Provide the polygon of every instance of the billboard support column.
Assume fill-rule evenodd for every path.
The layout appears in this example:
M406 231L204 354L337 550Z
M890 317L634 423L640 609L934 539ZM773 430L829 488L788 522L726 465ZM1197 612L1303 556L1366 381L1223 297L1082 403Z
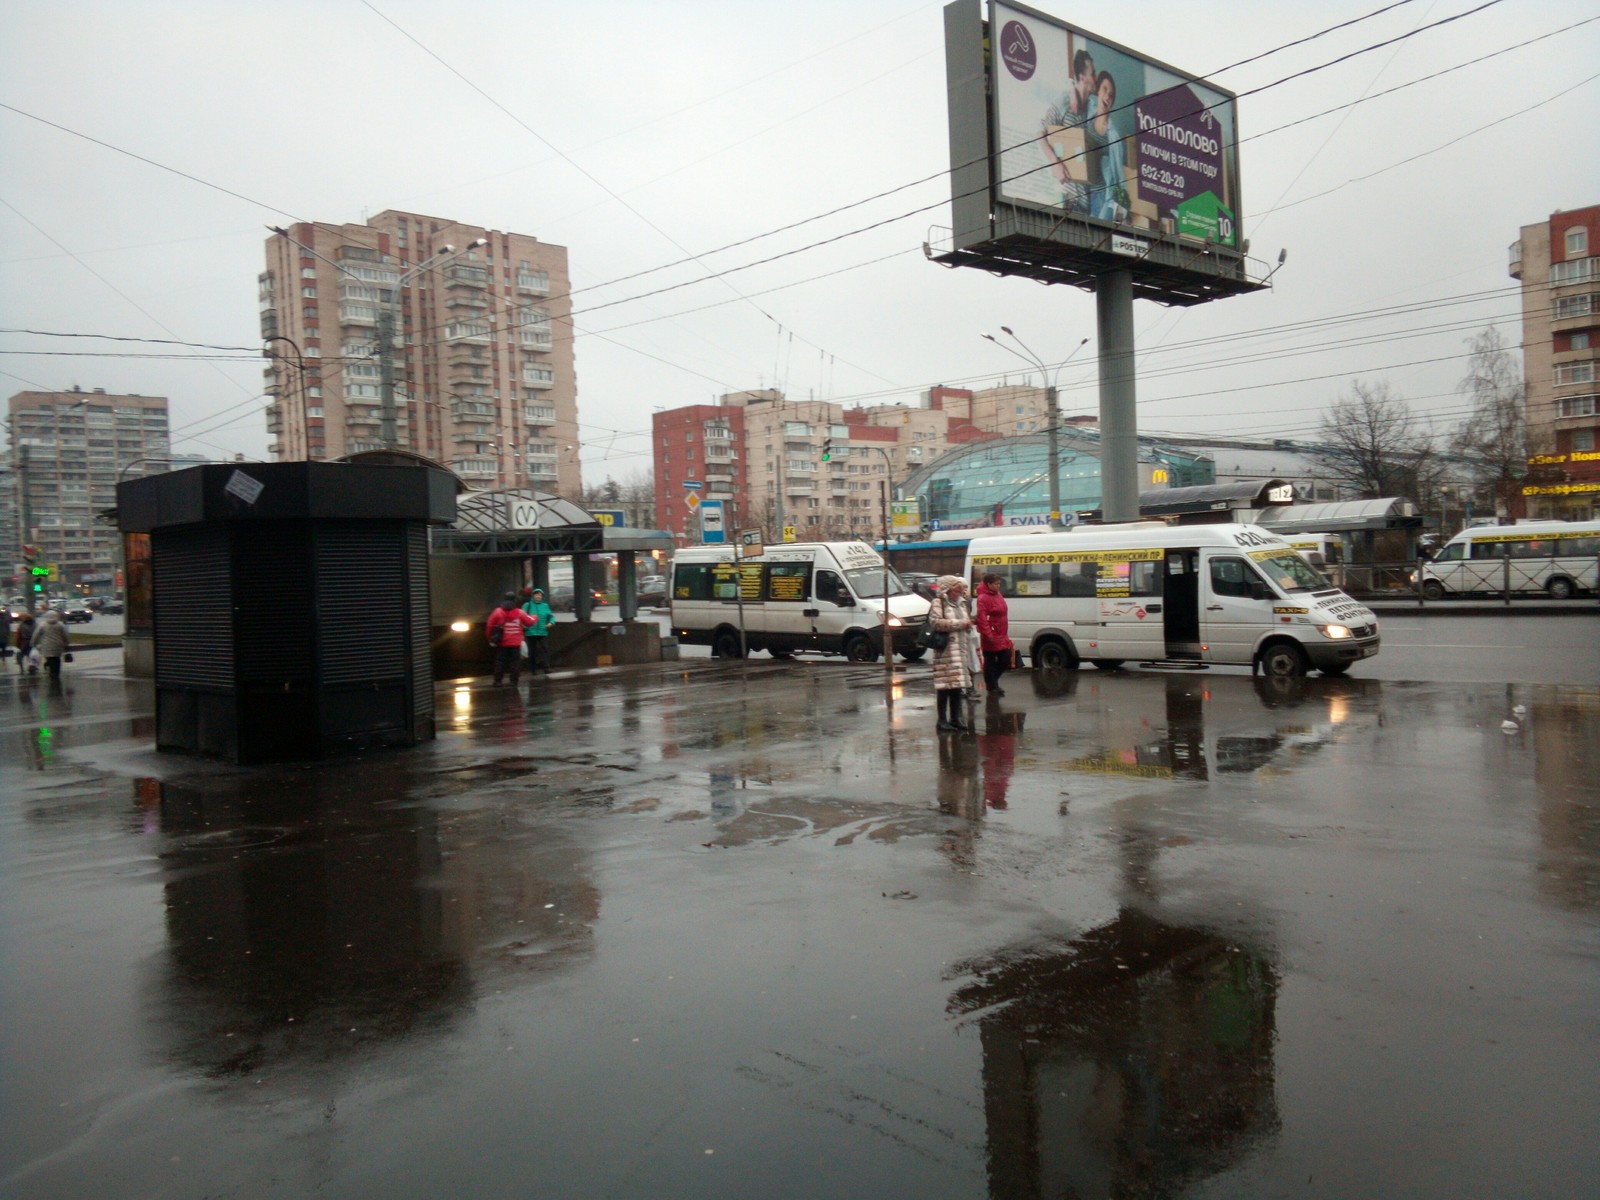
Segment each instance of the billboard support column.
M1101 441L1101 518L1108 523L1135 521L1139 519L1136 394L1131 271L1113 270L1101 275L1096 286Z

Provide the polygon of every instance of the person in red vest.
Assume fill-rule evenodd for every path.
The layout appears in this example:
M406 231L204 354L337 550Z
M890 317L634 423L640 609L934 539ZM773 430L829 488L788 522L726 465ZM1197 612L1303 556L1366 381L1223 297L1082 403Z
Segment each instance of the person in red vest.
M519 608L517 594L509 592L504 595L500 605L489 616L486 627L487 640L494 651L494 686L500 686L504 675L509 671L511 684L515 687L520 680L525 627L537 624L536 619Z

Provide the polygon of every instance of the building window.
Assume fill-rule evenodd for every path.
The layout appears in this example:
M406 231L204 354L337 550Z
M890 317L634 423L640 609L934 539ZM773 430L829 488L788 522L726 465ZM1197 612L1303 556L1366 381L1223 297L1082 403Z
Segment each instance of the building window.
M1589 361L1557 365L1554 372L1554 381L1556 385L1565 385L1595 382L1595 362Z
M1590 340L1588 332L1577 332L1570 335L1570 349L1575 350L1581 350L1588 349L1590 345Z
M1557 320L1591 315L1600 311L1600 297L1593 293L1583 295L1559 297L1556 301L1554 315Z
M1591 429L1575 430L1572 433L1571 449L1575 452L1586 453L1593 452L1595 448L1595 430Z
M1583 227L1575 227L1567 230L1565 234L1565 249L1567 258L1583 257L1587 255L1588 249L1587 229Z
M1553 263L1551 269L1550 280L1551 286L1562 286L1586 281L1600 277L1600 259L1592 258L1581 258L1563 262Z
M1559 418L1582 417L1600 415L1600 395L1591 394L1580 396L1562 397L1557 400L1557 414Z

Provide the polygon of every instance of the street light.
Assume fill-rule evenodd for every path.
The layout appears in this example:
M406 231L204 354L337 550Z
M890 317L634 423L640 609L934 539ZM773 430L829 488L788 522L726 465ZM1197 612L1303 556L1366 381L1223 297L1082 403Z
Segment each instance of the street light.
M446 244L430 257L399 276L392 290L390 301L379 309L379 350L381 397L380 439L385 449L393 449L397 442L393 347L401 290L409 281L446 259L488 245L488 238L479 237L458 251L454 245ZM302 251L326 263L351 279L360 279L349 268L299 241L283 226L267 226L269 231L284 237Z
M394 339L398 316L401 291L408 282L445 259L469 252L487 244L487 238L478 238L459 251L452 245L446 244L436 253L401 275L392 289L390 302L380 311L379 334L381 408L380 440L385 449L394 449L397 443L394 367Z
M1010 327L1002 325L1001 330L1016 343L1020 350L1008 345L986 332L980 335L985 339L1038 367L1046 383L1048 451L1049 517L1051 529L1061 528L1058 432L1059 420L1058 390L1056 384L1060 371L1090 339L1086 337L1057 365L1053 375L1040 357L1024 344Z
M277 341L287 343L294 351L294 362L296 369L302 409L302 439L305 459L309 460L309 421L304 358L300 347L295 340L284 335L272 335L263 338L264 348ZM275 355L265 348L262 354L270 359L280 358L282 355Z

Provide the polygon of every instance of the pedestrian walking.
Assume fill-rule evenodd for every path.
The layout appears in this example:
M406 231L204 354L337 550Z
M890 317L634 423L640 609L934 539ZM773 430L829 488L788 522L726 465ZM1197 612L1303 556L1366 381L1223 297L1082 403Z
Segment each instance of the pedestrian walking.
M518 598L514 592L506 592L500 605L489 616L486 627L486 635L490 646L494 648L493 673L494 686L500 686L505 675L509 673L512 685L516 687L520 679L525 628L534 624L536 620L518 607Z
M32 647L43 658L47 672L52 679L60 679L63 659L70 659L70 639L66 626L57 610L51 609L44 614L42 622L32 637Z
M17 625L15 636L17 650L19 671L28 671L35 674L38 668L30 662L30 654L37 625L35 618L31 611L24 613Z
M553 612L546 600L542 589L534 588L526 593L528 598L522 607L524 612L536 619L535 624L526 628L525 635L530 670L536 668L543 674L549 674L549 660L548 637L553 619Z
M929 610L928 620L933 629L949 635L945 646L935 651L932 665L938 715L937 728L940 732L956 732L968 729L964 721L966 694L973 684L972 620L966 598L966 581L959 576L945 575L938 578L935 598Z
M976 623L983 660L983 675L988 696L992 698L1003 696L1004 692L1000 685L1001 676L1013 665L1015 647L1008 634L1008 606L1002 591L1002 579L997 573L984 575L977 590Z

